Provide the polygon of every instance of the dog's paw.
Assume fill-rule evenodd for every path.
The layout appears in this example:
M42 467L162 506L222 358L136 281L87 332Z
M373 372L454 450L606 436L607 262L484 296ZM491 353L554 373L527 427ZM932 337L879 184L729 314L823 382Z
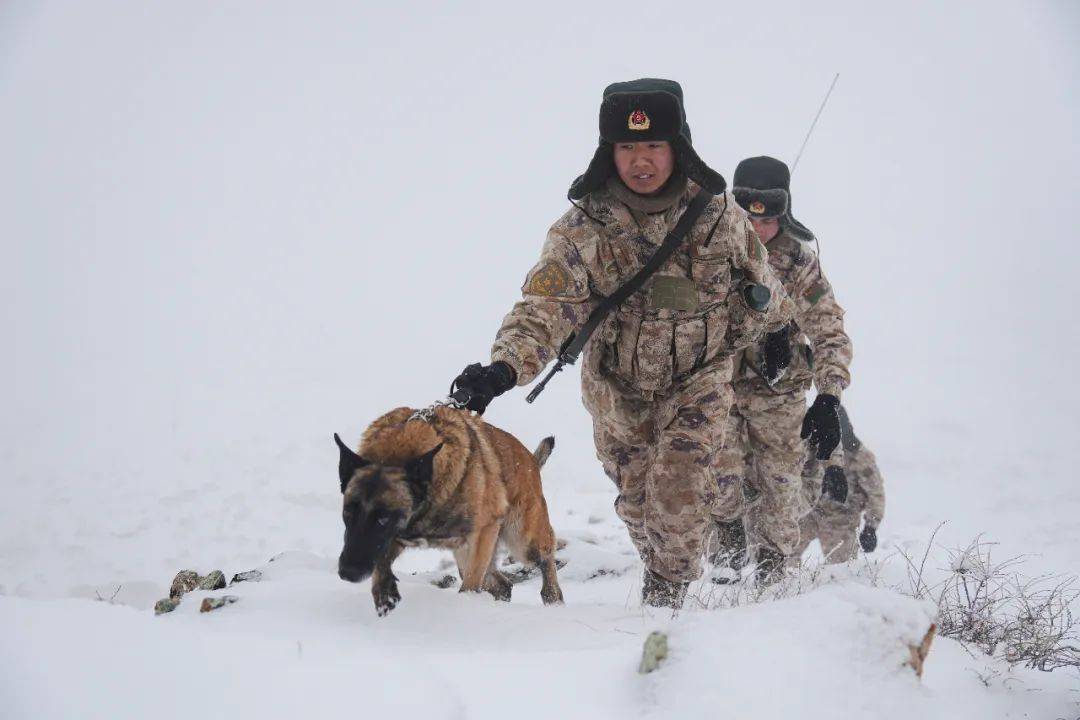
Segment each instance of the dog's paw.
M400 594L395 586L374 594L374 598L377 615L383 617L393 610L401 599Z
M541 590L541 597L544 605L564 605L564 600L563 595L560 588L547 588Z
M493 597L495 600L509 602L512 596L513 584L510 579L501 573L497 572L489 576L485 588Z
M378 617L384 617L395 608L400 598L385 598L377 600L375 604Z

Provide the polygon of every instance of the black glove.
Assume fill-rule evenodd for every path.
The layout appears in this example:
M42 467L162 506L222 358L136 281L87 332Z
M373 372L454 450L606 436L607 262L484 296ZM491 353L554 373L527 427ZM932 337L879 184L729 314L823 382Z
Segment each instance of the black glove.
M864 552L869 553L873 552L876 548L878 542L876 528L870 524L866 524L859 536L859 541Z
M836 396L829 394L819 394L803 419L800 437L805 440L809 439L809 446L817 448L816 459L827 460L840 442L841 432L838 410L839 400Z
M510 365L501 361L497 361L486 366L476 363L467 366L451 385L451 397L465 404L466 408L482 415L491 400L516 386L516 373Z
M837 466L829 466L824 473L822 488L822 495L827 496L836 502L842 504L846 502L849 488L845 473L841 467Z
M792 353L790 339L790 325L786 325L779 330L766 334L763 341L761 351L761 375L768 385L772 386L783 376L784 372L789 366L792 360Z

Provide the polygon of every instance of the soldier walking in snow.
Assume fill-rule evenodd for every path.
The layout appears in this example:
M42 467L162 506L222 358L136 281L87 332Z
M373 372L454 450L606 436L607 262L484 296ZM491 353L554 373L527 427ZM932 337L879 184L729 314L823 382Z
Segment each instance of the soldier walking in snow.
M735 398L722 451L716 456L713 468L718 497L712 509L719 537L713 559L721 573L731 570L730 564L749 539L756 554L758 578L768 581L799 548L799 519L811 509L802 501L800 475L806 452L805 438L818 459L826 460L840 441L839 396L850 380L851 343L843 328L843 313L811 247L813 234L794 218L791 209L790 174L785 163L770 157L752 157L741 162L735 171L733 194L768 249L768 261L796 306L795 318L779 331L768 334L760 345L746 350L736 362L734 378ZM819 392L811 408L806 410L806 394L813 383ZM756 495L749 511L744 492L748 490ZM790 360L777 364L772 357Z
M792 557L796 560L815 538L819 539L823 555L828 563L843 563L855 558L857 551L856 541L868 554L877 547L877 530L884 516L885 500L883 481L874 455L855 434L845 408L841 405L839 409L842 431L843 462L841 466L831 465L827 467L813 456L808 459L802 472L804 496L814 509L800 520L800 541ZM846 488L846 497L841 500L839 491L832 488ZM859 532L860 519L864 521L863 530ZM821 491L824 482L826 492Z
M593 418L596 453L618 491L615 506L645 564L642 600L651 606L681 607L689 581L698 578L716 489L710 470L719 451L733 395L730 382L735 351L788 322L794 309L766 260L768 254L722 179L693 150L680 84L669 80L645 79L610 85L604 92L600 112L600 143L585 173L572 183L568 196L574 205L550 229L539 260L526 277L521 299L503 321L493 346L490 366L470 365L454 382L470 396L468 407L481 413L494 396L532 381L555 356L567 335L581 327L593 311L644 268L684 215L700 212L675 250L638 289L612 310L585 346L582 379L583 402ZM770 364L783 365L773 349L765 348ZM760 303L761 285L769 289L771 299ZM757 296L743 292L750 283Z

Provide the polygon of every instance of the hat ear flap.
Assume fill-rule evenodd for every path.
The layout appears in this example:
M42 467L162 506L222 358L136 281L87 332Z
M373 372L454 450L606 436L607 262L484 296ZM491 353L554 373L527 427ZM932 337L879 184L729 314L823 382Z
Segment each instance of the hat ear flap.
M718 173L707 166L696 153L684 136L680 136L671 142L675 150L676 159L684 173L697 184L715 195L722 195L727 189L726 180Z
M571 185L568 194L568 198L573 201L581 200L590 193L604 186L608 178L615 173L613 154L613 145L601 140L584 174L576 178Z
M336 432L333 437L339 449L339 477L341 485L341 492L344 493L348 484L356 470L357 470L370 464L370 462L360 456L345 445Z

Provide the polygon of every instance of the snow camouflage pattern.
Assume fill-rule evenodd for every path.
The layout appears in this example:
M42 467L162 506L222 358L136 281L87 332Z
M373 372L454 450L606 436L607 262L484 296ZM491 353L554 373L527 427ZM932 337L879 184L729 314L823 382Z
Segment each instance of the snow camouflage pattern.
M799 520L812 507L802 499L800 477L807 450L798 433L806 411L805 396L812 382L820 392L839 396L850 381L851 342L843 328L843 312L811 249L782 232L768 243L769 263L797 307L792 335L793 359L786 372L772 388L759 376L760 354L757 346L745 350L735 371L734 389L736 398L722 450L713 469L718 498L711 508L714 518L725 523L746 513L745 489L760 493L760 503L748 516L747 531L751 546L764 541L786 556L795 552L799 542Z
M598 456L620 492L615 505L648 568L672 581L698 578L707 518L708 470L720 445L732 394L730 386L735 354L793 317L795 307L766 261L767 252L733 198L726 193L712 199L682 245L645 285L610 314L585 347L582 377L584 404L592 415ZM633 276L656 250L698 190L690 182L685 193L666 211L648 215L625 205L604 188L588 195L580 207L569 210L550 230L540 258L523 285L523 298L505 318L492 349L492 361L505 361L516 369L519 385L530 383L555 356L564 339L585 321L596 304ZM756 313L746 307L739 289L747 281L766 285L774 298L766 313Z
M803 468L802 483L805 501L813 504L813 510L800 521L800 539L796 554L800 555L815 538L819 539L823 553L828 563L841 563L852 559L857 555L860 518L864 517L867 524L878 528L884 516L885 500L883 481L874 454L860 442L854 450L844 450L841 464L848 482L849 493L846 503L839 503L829 497L821 497L822 478L826 465L811 457Z

